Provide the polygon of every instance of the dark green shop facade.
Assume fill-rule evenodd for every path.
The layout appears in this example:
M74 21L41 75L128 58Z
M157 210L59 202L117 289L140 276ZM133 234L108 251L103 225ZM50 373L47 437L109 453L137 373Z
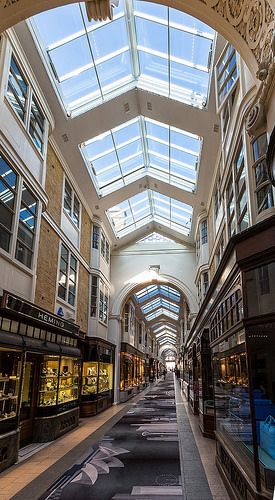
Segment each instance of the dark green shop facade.
M182 386L193 412L198 415L198 423L204 435L216 439L217 448L216 461L231 497L240 500L247 499L272 499L275 482L275 218L272 217L233 237L227 247L186 343L184 364L185 368Z

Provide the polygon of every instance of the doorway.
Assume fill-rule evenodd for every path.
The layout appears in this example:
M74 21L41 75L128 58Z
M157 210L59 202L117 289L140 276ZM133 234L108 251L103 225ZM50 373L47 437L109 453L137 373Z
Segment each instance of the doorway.
M38 382L40 362L40 356L31 353L27 353L26 356L21 398L20 419L20 447L24 446L32 442L34 425L34 420L36 413L37 402Z

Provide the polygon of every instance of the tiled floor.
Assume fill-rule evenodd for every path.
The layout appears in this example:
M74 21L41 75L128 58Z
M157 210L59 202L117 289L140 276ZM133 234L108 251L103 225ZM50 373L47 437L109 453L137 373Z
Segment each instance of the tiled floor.
M200 456L203 465L213 498L215 500L229 500L229 497L215 464L215 460L216 450L215 441L211 439L205 438L202 435L198 425L198 417L193 414L182 392L182 399L193 433ZM201 498L200 500L205 500Z
M128 403L110 408L97 416L82 420L79 427L60 438L23 462L15 465L11 467L0 475L0 500L20 499L23 500L36 500L39 495L26 496L25 490L21 492L27 485L40 476L44 490L58 477L65 471L68 466L72 456L78 457L83 451L81 448L87 440L98 440L99 435L105 432L107 426L114 425L114 422L119 419L129 406L134 403L135 398ZM182 397L182 402L189 419L194 436L205 471L213 498L215 500L228 500L229 498L223 484L215 465L215 443L211 440L203 438L198 427L197 419L189 409L184 397ZM56 463L55 467L50 469L51 472L47 474L49 467ZM205 500L201 496L196 500Z

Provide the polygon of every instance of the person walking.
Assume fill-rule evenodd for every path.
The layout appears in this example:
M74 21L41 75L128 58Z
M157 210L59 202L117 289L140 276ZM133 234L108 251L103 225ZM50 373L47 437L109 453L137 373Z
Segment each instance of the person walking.
M167 379L166 378L167 371L165 367L163 370L163 380Z

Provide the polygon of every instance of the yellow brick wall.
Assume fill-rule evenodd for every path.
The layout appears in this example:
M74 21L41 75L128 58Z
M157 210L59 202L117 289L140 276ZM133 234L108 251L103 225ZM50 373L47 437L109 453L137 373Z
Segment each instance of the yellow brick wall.
M45 187L48 198L49 199L47 209L48 212L57 224L60 226L61 222L62 199L63 181L63 170L62 166L55 153L51 145L48 143L47 162L46 183Z
M41 222L37 268L37 276L35 300L35 304L46 309L55 314L55 303L56 285L58 261L59 239L55 232L42 216Z
M89 296L89 274L87 270L83 267L81 263L79 263L78 289L77 302L77 314L76 323L80 326L80 330L85 333L87 333L88 327L88 318Z
M88 263L90 262L91 242L91 221L89 216L83 205L82 204L81 226L81 233L80 252L83 257Z

